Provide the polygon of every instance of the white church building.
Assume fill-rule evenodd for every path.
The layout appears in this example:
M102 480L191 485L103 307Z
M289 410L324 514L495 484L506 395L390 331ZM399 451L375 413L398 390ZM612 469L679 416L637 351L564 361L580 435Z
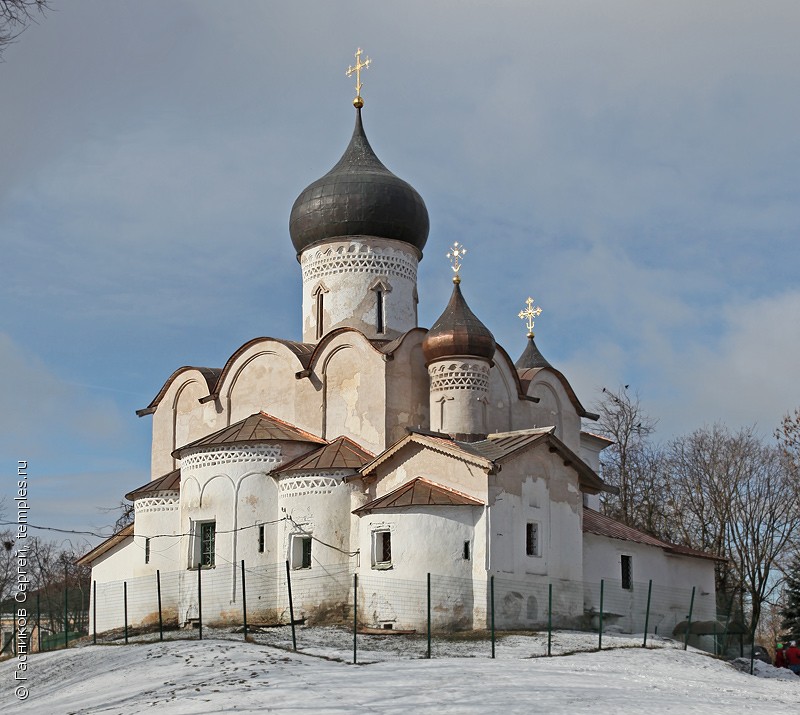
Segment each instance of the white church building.
M597 611L596 591L566 586L604 581L629 594L646 582L697 591L696 613L714 618L714 560L707 555L662 542L599 514L599 493L613 491L599 476L599 454L610 442L590 431L595 416L585 409L564 375L540 354L531 332L523 353L515 363L468 306L461 288L459 245L452 250L454 281L451 299L430 330L417 325L417 269L428 239L429 221L425 202L411 185L391 173L374 154L363 129L361 101L356 102L355 132L337 165L301 192L290 212L289 230L302 278L302 342L268 337L254 338L234 351L222 368L182 367L174 371L140 415L152 419L151 481L127 493L135 508L135 522L82 557L98 586L159 574L180 574L173 610L180 624L194 618L197 570L229 574L229 586L202 600L208 621L239 613L241 594L234 575L243 560L249 570L288 565L298 579L327 576L315 598L327 606L350 597L353 573L368 584L358 609L366 626L420 628L425 606L401 611L392 604L401 584L424 583L428 573L455 585L441 600L436 618L466 628L487 628L487 585L493 575L504 587L498 598L498 627L529 627L542 622L543 604L524 602L525 586L560 585L558 611L580 619ZM97 630L121 625L122 612L104 613L98 602ZM311 622L324 611L299 592L299 609ZM154 601L139 607L141 621L157 607ZM674 622L685 618L687 603L675 605Z

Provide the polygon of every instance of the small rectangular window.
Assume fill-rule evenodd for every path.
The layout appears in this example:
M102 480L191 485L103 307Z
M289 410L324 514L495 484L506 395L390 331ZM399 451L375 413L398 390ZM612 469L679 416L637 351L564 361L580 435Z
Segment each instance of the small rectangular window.
M200 524L200 542L199 565L202 567L213 567L215 564L215 532L216 526L215 522L204 522Z
M526 554L529 556L540 556L539 543L539 524L534 522L528 522L526 525Z
M265 539L264 524L258 526L258 552L263 553L265 549Z
M378 289L376 292L377 320L377 333L382 334L385 332L384 327L384 298L382 290Z
M632 590L633 586L632 569L632 556L628 555L621 555L621 589Z
M291 565L293 569L300 569L311 568L312 538L310 535L293 535L291 543L292 544L291 553Z
M471 558L471 545L470 541L464 541L463 550L463 559L469 561Z
M149 565L150 559L150 555L151 551L150 550L151 542L148 536L145 540L145 548L144 555L145 563Z
M387 530L373 532L373 553L372 564L373 568L389 568L392 564L391 541L391 532Z

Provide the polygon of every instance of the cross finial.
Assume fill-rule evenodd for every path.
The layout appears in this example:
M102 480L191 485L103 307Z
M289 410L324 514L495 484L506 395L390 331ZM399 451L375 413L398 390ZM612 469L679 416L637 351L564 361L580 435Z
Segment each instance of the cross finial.
M346 76L351 77L354 73L356 76L356 97L353 101L354 106L359 109L363 106L364 102L360 94L362 86L363 86L360 80L360 73L362 69L367 69L370 65L372 61L369 57L365 57L365 61L361 62L362 49L358 48L355 54L356 64L353 66L349 66L346 72Z
M534 319L542 313L542 308L538 306L534 307L534 300L529 296L526 301L526 309L519 312L518 317L521 319L526 320L526 326L528 330L528 337L533 338Z
M459 273L462 263L463 257L466 253L466 249L462 245L455 241L446 256L450 260L452 269L454 273L453 282L457 284L460 283L460 277Z

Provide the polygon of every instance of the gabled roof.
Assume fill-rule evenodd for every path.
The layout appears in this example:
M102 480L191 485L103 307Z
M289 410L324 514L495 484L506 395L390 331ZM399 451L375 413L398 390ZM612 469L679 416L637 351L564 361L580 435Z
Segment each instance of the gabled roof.
M500 464L523 451L540 444L546 444L550 452L557 453L563 461L564 465L572 468L577 472L580 484L584 491L595 493L601 491L616 493L616 488L606 484L584 461L564 444L554 433L555 427L546 427L502 433L491 434L484 440L470 444L472 448L479 451L496 463Z
M491 470L494 466L492 462L474 449L467 443L458 442L444 435L438 436L431 433L426 433L414 431L403 437L388 448L365 466L361 471L362 476L369 476L379 466L396 454L407 445L414 444L466 461L487 470Z
M262 411L246 418L236 423L172 451L172 456L179 457L184 451L201 447L220 446L245 443L249 444L276 441L293 441L308 442L316 444L326 444L325 440Z
M101 543L96 547L80 558L75 562L79 565L90 564L105 553L128 538L132 538L134 531L134 524L131 523Z
M584 507L583 514L583 532L616 539L624 540L651 546L659 547L670 553L720 561L726 561L726 559L701 551L663 541L653 536L617 521L588 507Z
M462 492L438 484L422 477L418 477L383 496L364 505L353 511L354 515L376 510L412 506L483 506L483 502Z
M555 427L547 427L492 434L483 440L469 443L455 440L444 435L419 431L413 431L390 447L363 468L361 474L367 477L378 467L411 443L443 453L476 465L488 471L494 471L500 464L524 450L539 444L546 444L551 452L558 453L565 466L571 467L577 472L580 484L584 491L595 493L602 491L616 493L616 488L606 484L582 459L568 448L554 433Z
M299 457L284 465L277 473L320 470L343 469L359 470L376 456L369 452L347 437L340 436L321 448Z
M132 501L138 498L148 496L156 492L167 491L180 491L181 472L180 467L154 480L152 480L126 494L125 498Z

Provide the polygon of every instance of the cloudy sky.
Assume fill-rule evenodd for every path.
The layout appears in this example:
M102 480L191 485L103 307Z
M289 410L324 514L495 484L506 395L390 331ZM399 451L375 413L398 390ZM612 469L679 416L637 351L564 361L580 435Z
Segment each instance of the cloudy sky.
M529 294L545 309L536 324L537 345L590 406L602 385L636 387L663 440L717 421L771 433L784 413L800 404L800 51L797 1L555 2L312 2L52 0L53 11L6 51L0 70L0 266L0 374L3 380L0 440L4 494L11 498L17 459L29 460L33 523L106 532L115 517L100 510L149 478L150 418L135 417L179 365L221 366L238 346L257 335L301 339L300 274L288 235L288 213L299 191L335 164L353 131L352 84L343 73L360 44L374 61L364 76L365 128L380 159L419 190L430 210L431 232L420 271L420 323L428 327L442 310L450 290L447 246L456 239L468 247L463 288L470 305L514 358L525 348L525 328L516 316Z

